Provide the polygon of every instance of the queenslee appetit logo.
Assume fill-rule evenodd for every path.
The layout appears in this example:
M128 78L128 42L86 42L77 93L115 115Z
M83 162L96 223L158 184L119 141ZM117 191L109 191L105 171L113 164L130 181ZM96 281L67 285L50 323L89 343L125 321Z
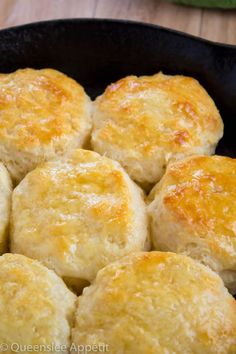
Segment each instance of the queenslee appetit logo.
M33 353L60 353L68 353L68 351L71 353L79 353L83 354L92 353L109 353L109 345L104 343L88 345L79 345L72 343L69 347L65 345L50 344L46 345L32 345L28 344L10 343L12 344L6 343L0 343L0 353L5 353L9 352L14 353L28 353L32 352Z

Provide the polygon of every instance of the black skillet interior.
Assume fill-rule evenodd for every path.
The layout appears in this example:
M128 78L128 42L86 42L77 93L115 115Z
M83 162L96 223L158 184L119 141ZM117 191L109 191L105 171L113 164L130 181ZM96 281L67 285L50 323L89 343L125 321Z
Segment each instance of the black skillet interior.
M71 20L56 20L26 25L0 31L0 72L5 73L27 67L40 68L51 67L59 70L71 76L83 85L90 96L94 98L103 91L106 85L124 76L132 74L139 75L156 73L161 70L168 74L183 74L197 78L214 99L224 120L225 128L225 134L217 149L218 154L236 157L235 129L236 115L236 47L216 44L173 31L155 26L126 21L83 19L73 19Z

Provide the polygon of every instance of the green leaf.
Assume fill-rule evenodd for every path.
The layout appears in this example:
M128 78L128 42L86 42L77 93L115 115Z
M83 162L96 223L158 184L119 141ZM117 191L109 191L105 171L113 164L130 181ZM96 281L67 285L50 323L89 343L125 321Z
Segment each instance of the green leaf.
M172 0L172 2L186 5L202 7L215 8L223 8L225 9L236 8L236 0Z

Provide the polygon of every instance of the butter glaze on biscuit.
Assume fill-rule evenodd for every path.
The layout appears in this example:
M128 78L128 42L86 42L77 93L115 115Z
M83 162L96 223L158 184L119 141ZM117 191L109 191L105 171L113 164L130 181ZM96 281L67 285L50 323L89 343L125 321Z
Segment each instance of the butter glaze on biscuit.
M29 173L13 192L13 204L11 236L11 250L42 261L46 266L55 270L67 283L79 289L84 286L84 281L92 281L95 277L98 270L107 264L129 253L147 248L147 222L146 209L141 189L137 187L118 163L91 151L81 150L75 150L70 157L45 163Z
M236 159L219 156L201 156L197 157L190 157L170 165L161 181L152 191L149 198L152 201L149 207L149 212L151 219L151 229L153 242L156 249L166 251L171 251L188 255L211 267L214 270L221 275L227 287L234 293L236 292Z
M0 160L2 160L8 169L15 183L18 183L29 171L33 169L41 162L59 156L64 155L72 149L81 147L87 142L91 128L91 102L81 86L72 79L61 73L52 69L44 69L40 70L28 69L24 69L8 74L0 74Z
M236 303L234 299L228 292L219 276L208 268L188 257L172 253L156 252L133 254L102 269L91 286L85 289L78 302L75 326L72 332L72 341L78 345L97 345L104 342L112 354L174 354L236 354Z
M74 320L74 316L76 297L66 286L62 280L52 271L41 265L38 261L30 259L22 255L10 254L6 254L0 257L0 342L8 346L8 350L1 351L1 353L11 354L16 351L19 345L19 352L26 354L37 351L41 353L45 350L38 350L37 346L49 346L51 354L62 353L69 354L69 350L59 351L55 348L69 348L70 342L71 327ZM17 343L11 348L11 347L12 343Z
M94 126L92 134L92 145L94 150L109 157L119 161L133 179L145 187L157 182L161 178L170 159L177 159L194 154L210 154L214 153L216 145L223 134L223 123L219 113L213 101L196 79L182 76L168 76L160 73L155 75L138 77L134 76L128 76L107 87L103 95L97 98L94 105L94 112L93 116Z

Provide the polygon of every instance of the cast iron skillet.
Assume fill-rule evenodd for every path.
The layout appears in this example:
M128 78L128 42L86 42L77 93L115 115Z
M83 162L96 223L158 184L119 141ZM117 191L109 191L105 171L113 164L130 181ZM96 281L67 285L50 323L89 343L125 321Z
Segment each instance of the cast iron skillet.
M132 74L139 75L155 73L161 70L168 74L180 74L189 75L198 79L215 101L224 120L225 128L225 134L217 149L218 154L236 157L235 127L236 119L236 46L230 46L213 43L171 30L165 29L157 26L127 21L95 19L72 19L68 20L59 20L35 23L0 31L0 72L5 73L27 67L40 68L51 67L59 70L71 76L84 86L89 95L94 98L103 91L106 85L124 76Z

